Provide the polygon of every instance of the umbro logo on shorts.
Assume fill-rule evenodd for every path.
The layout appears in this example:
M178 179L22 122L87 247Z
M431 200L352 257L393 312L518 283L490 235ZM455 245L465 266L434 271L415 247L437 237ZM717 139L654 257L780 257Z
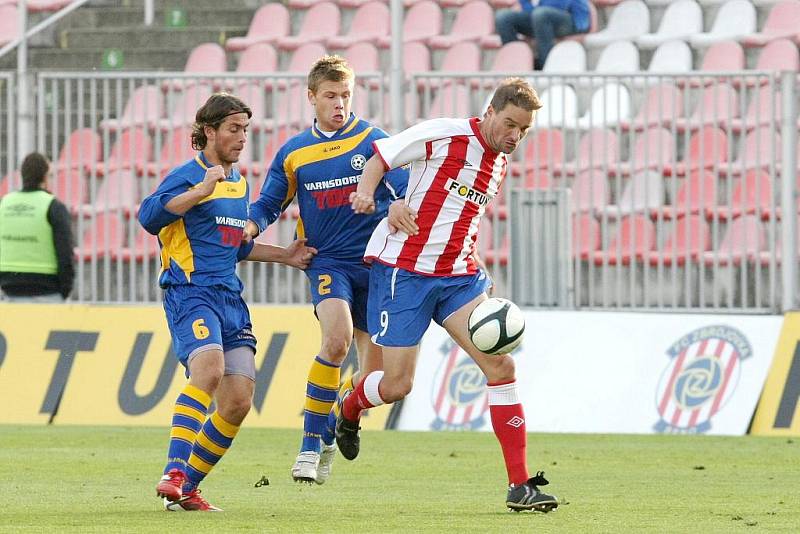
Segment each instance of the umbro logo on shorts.
M515 428L519 428L521 426L525 423L524 419L523 419L518 416L515 416L506 422L506 424Z

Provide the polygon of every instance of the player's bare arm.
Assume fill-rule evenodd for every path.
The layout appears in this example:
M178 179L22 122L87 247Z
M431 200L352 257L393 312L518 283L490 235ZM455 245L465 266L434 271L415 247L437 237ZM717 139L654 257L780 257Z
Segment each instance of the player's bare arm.
M207 169L204 180L199 184L191 189L171 199L164 207L169 211L178 215L183 215L202 200L212 194L215 188L217 183L225 180L225 173L221 164Z
M308 267L312 258L317 254L318 250L305 244L307 240L303 238L296 240L288 246L284 247L268 244L256 243L249 255L245 259L248 261L255 261L280 263L294 267L303 270Z
M395 233L399 230L404 232L409 235L416 235L419 230L417 223L416 225L417 213L411 207L405 204L405 200L401 199L393 202L390 206L388 212L388 222L391 233Z
M359 183L355 192L351 193L350 200L354 212L361 214L369 214L375 211L374 193L384 174L384 167L383 162L378 155L373 155L367 162L363 170Z
M257 224L251 220L248 220L243 230L242 239L243 244L249 243L253 239L258 236L260 232L259 228Z

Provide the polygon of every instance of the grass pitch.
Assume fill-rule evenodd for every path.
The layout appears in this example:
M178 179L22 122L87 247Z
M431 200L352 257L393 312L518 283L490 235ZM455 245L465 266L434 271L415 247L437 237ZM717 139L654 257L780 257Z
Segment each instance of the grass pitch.
M545 488L559 497L563 504L551 514L507 512L504 506L506 480L499 447L492 433L434 433L364 432L361 456L353 463L337 457L331 480L323 486L304 486L293 483L288 473L301 437L298 431L243 428L233 448L203 484L205 497L226 511L220 514L165 513L153 492L166 452L168 429L104 427L34 427L0 426L0 532L346 532L727 532L800 532L800 439L743 437L737 438L694 436L529 435L530 468L545 470L551 484ZM264 474L270 485L255 489L254 485Z

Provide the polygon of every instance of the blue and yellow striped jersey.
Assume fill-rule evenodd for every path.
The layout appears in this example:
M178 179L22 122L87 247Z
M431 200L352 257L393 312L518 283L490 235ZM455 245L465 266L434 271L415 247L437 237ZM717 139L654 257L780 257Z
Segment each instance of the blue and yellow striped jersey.
M242 232L247 220L249 199L247 182L234 167L226 180L218 183L213 193L191 208L182 216L170 212L163 207L172 199L201 183L210 165L201 152L195 158L172 170L159 185L156 191L143 200L138 213L139 222L150 233L158 236L161 249L162 271L159 278L160 287L191 284L203 286L221 286L240 292L243 286L235 271L237 262L248 255L253 245L241 247Z
M268 172L259 199L250 206L249 218L262 230L278 218L297 195L300 213L296 235L308 238L308 245L319 249L312 263L332 259L361 263L367 243L375 227L386 216L390 202L404 196L408 178L408 169L400 168L387 173L375 193L376 212L370 215L353 214L349 200L350 193L355 191L366 161L374 154L372 141L388 136L384 131L351 114L344 126L329 138L317 128L316 124L287 141L278 152Z

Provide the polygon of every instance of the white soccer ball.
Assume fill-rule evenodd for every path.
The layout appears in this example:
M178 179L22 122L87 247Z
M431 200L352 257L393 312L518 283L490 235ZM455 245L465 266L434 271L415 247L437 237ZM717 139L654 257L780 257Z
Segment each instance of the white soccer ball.
M525 325L524 317L520 309L511 301L501 298L489 298L478 305L471 313L468 322L469 333L473 344L482 352L493 355L510 353L522 342Z

